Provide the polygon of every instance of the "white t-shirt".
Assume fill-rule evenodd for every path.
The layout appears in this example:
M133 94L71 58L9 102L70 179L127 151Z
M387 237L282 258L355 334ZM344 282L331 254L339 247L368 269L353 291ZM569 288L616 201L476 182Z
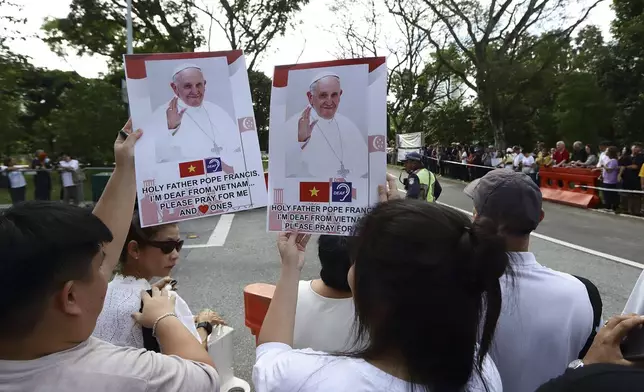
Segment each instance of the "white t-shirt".
M294 348L300 349L307 348L325 352L342 352L348 350L353 342L351 338L351 330L354 319L354 305L353 298L334 299L321 296L314 291L311 286L312 281L302 281L299 283L294 334Z
M461 163L466 164L467 164L467 159L468 155L466 151L464 151L461 155Z
M535 167L534 168L535 160L534 158L531 154L527 157L522 154L520 156L520 161L522 164L522 172L525 174L531 174L536 172ZM527 166L530 165L532 166Z
M210 392L219 390L218 374L213 368L207 365L182 359L176 356L169 356L142 349L118 347L91 336L89 339L71 349L46 356L38 359L25 361L12 361L0 360L0 389L4 392L56 392L60 391L71 392L181 392Z
M509 256L516 276L513 282L505 276L500 279L503 296L502 312L498 320L494 343L490 352L501 376L505 390L513 392L533 392L541 385L551 379L563 374L570 362L575 359L583 348L593 328L593 310L585 285L571 275L549 269L539 264L532 253L510 252Z
M523 154L520 153L515 155L514 154L513 163L514 168L518 168L519 164L522 160L523 156L524 158Z
M70 187L76 185L73 180L72 172L67 171L63 171L61 175L63 184L63 187ZM79 163L76 159L72 159L68 162L63 160L59 162L60 167L65 168L71 168L74 170L79 170Z
M117 274L108 285L103 308L97 320L96 327L91 335L118 346L144 348L142 328L132 319L131 314L139 311L141 304L141 291L151 289L149 282L144 279L137 279L130 276L126 277ZM175 313L180 320L199 342L202 342L194 322L194 317L185 301L174 291L169 294L176 296Z
M352 358L332 355L307 349L303 350L295 350L283 343L265 343L256 348L256 361L253 371L252 379L257 392L349 392L371 392L376 391L399 392L408 392L410 388L410 383L390 375L361 359ZM484 361L483 368L483 376L488 388L487 392L499 392L503 390L500 377L493 362L489 358ZM475 375L467 387L468 392L486 391L479 377Z
M644 315L644 270L640 275L629 297L624 309L623 314L628 314L635 313L640 315Z
M15 171L11 171L7 172L7 176L10 184L11 189L26 187L26 181L24 176L22 172L18 170L13 170Z
M610 160L611 159L607 156L606 151L602 151L600 154L598 163L597 163L596 167L604 167Z

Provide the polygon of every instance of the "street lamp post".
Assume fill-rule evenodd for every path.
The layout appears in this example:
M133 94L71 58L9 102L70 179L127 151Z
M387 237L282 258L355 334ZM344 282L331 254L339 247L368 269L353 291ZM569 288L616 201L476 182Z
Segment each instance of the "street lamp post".
M127 41L127 54L132 54L133 52L133 38L132 15L132 0L127 0L127 10L126 19Z
M133 54L133 38L132 15L132 0L127 0L126 20L127 54ZM128 104L128 100L126 80L124 78L121 85L122 97L124 103ZM131 115L129 105L128 106L128 115Z

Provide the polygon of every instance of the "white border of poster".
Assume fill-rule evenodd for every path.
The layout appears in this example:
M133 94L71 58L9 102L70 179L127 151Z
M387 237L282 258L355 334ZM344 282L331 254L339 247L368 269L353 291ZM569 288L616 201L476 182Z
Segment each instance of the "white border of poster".
M378 186L386 183L386 90L387 70L385 57L279 66L275 68L271 98L269 145L269 206L267 210L267 228L268 232L295 231L305 233L339 235L351 235L356 222L378 202ZM333 77L340 87L340 94L330 91L329 96L336 96L332 109L327 109L312 95L314 82ZM309 120L312 132L304 142L298 134L298 123Z
M125 55L125 63L128 98L134 129L141 128L145 133L137 143L135 152L137 191L140 218L143 227L182 221L266 206L267 195L246 65L242 51L186 53ZM171 115L180 120L173 129L170 124Z

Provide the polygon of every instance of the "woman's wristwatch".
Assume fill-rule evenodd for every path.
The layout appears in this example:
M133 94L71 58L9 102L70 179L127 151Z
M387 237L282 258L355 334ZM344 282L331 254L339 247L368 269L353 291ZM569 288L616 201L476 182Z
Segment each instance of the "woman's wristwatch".
M208 335L210 335L212 332L213 327L211 323L209 322L199 322L196 327L197 329L201 328L205 329Z

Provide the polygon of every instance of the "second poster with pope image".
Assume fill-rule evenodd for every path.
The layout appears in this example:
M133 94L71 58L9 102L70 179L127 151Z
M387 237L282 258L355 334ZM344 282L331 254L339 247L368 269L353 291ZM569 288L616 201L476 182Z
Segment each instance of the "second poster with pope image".
M386 176L386 87L387 69L384 57L280 66L275 69L271 99L269 145L269 198L267 218L268 231L297 230L301 232L338 235L352 235L356 221L378 202L378 185L384 185Z

